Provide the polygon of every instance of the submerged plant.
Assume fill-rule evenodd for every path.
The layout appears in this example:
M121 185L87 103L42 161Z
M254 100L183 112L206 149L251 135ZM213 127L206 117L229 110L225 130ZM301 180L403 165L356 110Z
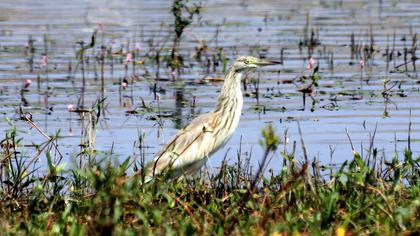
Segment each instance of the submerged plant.
M199 16L202 7L201 4L192 4L192 6L189 5L189 0L174 0L173 2L171 11L174 17L174 29L175 35L171 53L170 60L170 65L173 71L177 70L179 74L179 70L183 64L183 57L178 54L178 50L181 39L185 29L187 27L192 23L194 16Z

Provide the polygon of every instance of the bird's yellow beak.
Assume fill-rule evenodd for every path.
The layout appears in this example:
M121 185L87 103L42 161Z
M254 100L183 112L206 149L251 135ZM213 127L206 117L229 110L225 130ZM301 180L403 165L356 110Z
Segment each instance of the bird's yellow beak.
M254 64L258 66L265 66L272 65L281 64L281 62L277 61L263 59L259 59L257 60L252 64Z

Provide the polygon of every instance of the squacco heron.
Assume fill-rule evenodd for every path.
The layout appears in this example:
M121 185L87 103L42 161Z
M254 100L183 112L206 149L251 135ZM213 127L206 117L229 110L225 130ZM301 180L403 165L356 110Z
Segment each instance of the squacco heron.
M165 173L170 178L175 178L196 173L206 162L211 155L226 144L233 134L238 125L240 118L243 105L243 98L241 88L241 80L250 72L262 66L279 64L279 62L260 59L250 56L244 56L238 58L229 69L225 77L225 81L217 102L215 109L209 113L200 115L193 120L190 124L180 131L160 150L152 161L145 166L145 182L149 182L154 176Z

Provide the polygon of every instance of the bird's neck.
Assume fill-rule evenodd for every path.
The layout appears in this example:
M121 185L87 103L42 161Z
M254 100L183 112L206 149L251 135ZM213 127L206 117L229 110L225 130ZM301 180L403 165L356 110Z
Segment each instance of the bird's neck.
M241 82L246 73L241 72L236 73L232 68L225 77L225 81L220 94L217 105L216 104L215 112L229 112L233 106L242 108L243 100L241 88Z

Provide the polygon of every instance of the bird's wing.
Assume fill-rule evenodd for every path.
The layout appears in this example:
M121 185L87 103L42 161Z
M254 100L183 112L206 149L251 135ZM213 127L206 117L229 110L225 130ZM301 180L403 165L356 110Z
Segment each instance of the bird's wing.
M146 167L146 176L153 176L160 173L166 169L175 169L183 166L176 166L180 163L187 164L196 162L195 158L190 156L186 154L189 148L197 147L197 143L201 143L202 139L208 134L205 134L212 129L210 121L211 113L206 113L208 114L203 114L195 118L190 124L180 131L164 146L150 163ZM182 158L182 162L176 162L178 158ZM204 158L200 156L202 155L197 155L198 158Z

